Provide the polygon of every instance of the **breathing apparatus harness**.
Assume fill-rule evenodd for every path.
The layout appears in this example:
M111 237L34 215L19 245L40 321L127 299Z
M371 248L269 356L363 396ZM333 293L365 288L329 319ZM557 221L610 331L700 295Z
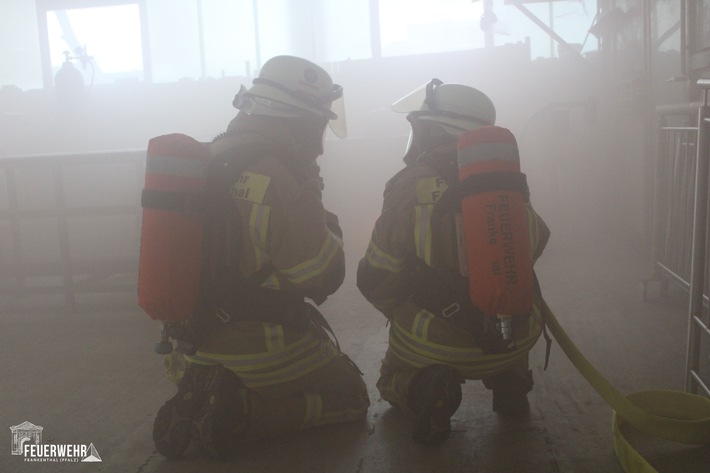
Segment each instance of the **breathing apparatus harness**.
M485 354L500 354L513 351L515 348L510 339L504 337L499 321L494 318L485 316L482 310L473 303L469 289L469 278L456 271L447 270L436 265L431 266L413 254L409 261L414 261L414 267L412 271L412 290L410 298L414 304L446 320L472 335ZM435 173L446 181L447 188L436 203L432 215L432 228L436 229L448 224L443 217L447 214L454 216L461 213L461 200L473 191L479 192L503 189L513 186L529 197L529 192L524 174L509 180L493 173L492 179L476 179L459 182L456 177L457 164L455 159L447 160L440 159L431 152L421 153L414 163L431 167ZM546 343L545 370L548 364L552 341L547 331L543 312L542 323L543 335ZM529 316L511 318L510 330L514 333L527 323ZM542 297L537 278L533 270L534 287L537 297ZM445 243L434 241L432 245L434 252Z

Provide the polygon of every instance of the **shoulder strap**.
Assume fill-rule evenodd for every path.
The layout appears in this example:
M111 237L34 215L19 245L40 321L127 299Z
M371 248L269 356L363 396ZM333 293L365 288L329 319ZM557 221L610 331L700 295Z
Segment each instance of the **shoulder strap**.
M184 353L191 354L195 352L208 332L217 314L218 309L226 299L236 278L237 269L226 263L225 252L225 217L229 211L236 211L231 205L229 189L238 176L264 156L260 146L238 146L227 156L214 159L209 163L206 178L205 192L201 196L201 215L203 219L203 255L199 291L196 305L192 315L181 332L177 350ZM259 287L273 269L266 265L246 281L239 281L250 286Z
M237 212L230 195L230 188L243 172L260 160L264 155L263 148L257 144L246 144L235 147L229 155L213 159L208 166L205 184L203 221L204 225L202 287L200 293L204 292L211 297L219 299L220 294L212 294L221 281L229 277L237 269L229 267L225 253L225 245L226 237L225 233L226 219L230 212ZM240 223L239 219L235 219L236 223ZM242 232L236 231L237 236Z

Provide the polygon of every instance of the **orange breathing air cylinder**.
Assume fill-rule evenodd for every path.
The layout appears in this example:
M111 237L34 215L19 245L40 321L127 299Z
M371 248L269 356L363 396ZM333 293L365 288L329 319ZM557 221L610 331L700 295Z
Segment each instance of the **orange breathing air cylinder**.
M498 317L504 339L510 339L511 321L512 317L528 314L533 309L534 296L533 273L529 241L526 204L528 193L525 174L521 173L518 149L515 138L508 129L492 126L473 130L463 134L458 143L458 162L464 244L470 288L469 292L473 303L487 315Z
M142 198L143 209L138 280L138 304L151 319L174 322L180 322L190 317L195 306L199 290L202 257L203 221L195 209L205 185L205 173L209 156L209 145L182 134L170 134L152 138L149 142L147 151L145 185Z

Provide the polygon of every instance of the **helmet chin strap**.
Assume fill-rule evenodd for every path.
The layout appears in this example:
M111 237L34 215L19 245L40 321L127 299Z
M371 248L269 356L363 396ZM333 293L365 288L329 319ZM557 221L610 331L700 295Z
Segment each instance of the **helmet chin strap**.
M424 153L446 146L457 143L457 137L450 134L441 126L435 123L418 120L416 116L408 117L412 127L412 135L410 145L403 159L406 164L412 164Z
M249 99L246 93L247 89L242 83L239 90L235 96L232 103L233 107L239 110L246 105Z

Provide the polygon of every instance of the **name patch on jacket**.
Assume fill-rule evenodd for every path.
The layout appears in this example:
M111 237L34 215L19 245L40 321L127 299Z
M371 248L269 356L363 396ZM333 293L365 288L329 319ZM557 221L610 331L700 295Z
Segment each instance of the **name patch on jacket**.
M416 188L417 196L417 204L433 204L437 202L448 187L444 178L440 177L433 177L429 178L422 178L417 180Z
M231 195L234 200L245 200L254 203L259 204L263 203L264 198L270 182L270 177L263 175L250 172L244 172L239 177L235 183L231 186Z

